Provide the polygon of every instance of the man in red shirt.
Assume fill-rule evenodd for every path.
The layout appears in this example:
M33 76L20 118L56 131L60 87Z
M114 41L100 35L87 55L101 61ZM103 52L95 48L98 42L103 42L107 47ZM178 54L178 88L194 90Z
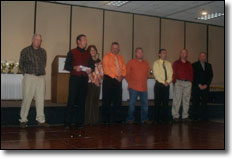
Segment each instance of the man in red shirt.
M182 49L180 52L180 58L176 61L173 64L173 74L174 92L173 99L172 114L174 122L175 122L179 121L180 113L179 115L179 111L182 101L183 106L182 117L183 121L189 121L188 116L189 118L188 110L189 112L189 106L191 94L191 90L193 78L193 69L191 63L187 60L188 54L188 53L187 49Z
M83 69L84 65L86 67L92 67L92 65L90 65L90 53L85 49L87 45L87 36L82 34L77 36L76 40L77 44L77 47L69 51L66 58L65 65L64 69L70 71L69 88L69 93L67 107L65 123L65 128L70 129L71 129L71 126L74 114L77 115L76 124L77 128L82 128L84 124L85 112L85 101L87 93L88 85L88 75L91 71L91 68L86 69Z
M134 114L135 106L137 99L138 96L140 96L141 104L141 123L151 124L149 120L148 122L148 103L147 84L147 78L149 75L150 71L150 67L149 63L145 60L143 58L143 48L139 47L135 49L135 56L136 58L129 61L128 61L126 69L126 79L128 83L128 86L130 98L128 114L127 121L130 125L131 124L135 121Z

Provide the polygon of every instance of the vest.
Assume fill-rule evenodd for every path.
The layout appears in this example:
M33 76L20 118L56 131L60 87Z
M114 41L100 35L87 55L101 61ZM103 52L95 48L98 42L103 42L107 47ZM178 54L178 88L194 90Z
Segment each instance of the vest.
M78 48L73 49L71 50L72 54L72 63L73 67L76 66L82 65L84 66L88 66L88 65L90 58L90 53L86 51L82 53L80 52ZM87 73L83 71L77 72L76 70L72 70L71 73L71 75L80 76L87 76Z

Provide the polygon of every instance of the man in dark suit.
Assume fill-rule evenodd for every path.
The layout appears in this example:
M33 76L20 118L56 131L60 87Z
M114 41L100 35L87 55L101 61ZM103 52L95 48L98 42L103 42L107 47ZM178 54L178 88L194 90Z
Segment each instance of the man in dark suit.
M195 120L206 120L208 119L207 110L207 103L209 92L210 85L213 78L213 73L211 64L210 64L206 61L207 57L207 55L205 52L201 52L199 55L199 61L196 62L192 64L194 72L194 76L192 90L192 119Z

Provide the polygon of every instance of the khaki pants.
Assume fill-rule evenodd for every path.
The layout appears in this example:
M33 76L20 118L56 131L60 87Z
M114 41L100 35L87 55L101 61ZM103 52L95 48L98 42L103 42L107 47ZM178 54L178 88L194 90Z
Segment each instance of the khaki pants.
M21 122L26 122L28 121L27 118L31 103L33 98L35 99L36 103L36 120L41 123L44 123L45 121L44 108L45 88L45 76L37 76L29 74L25 74L23 80L23 98L20 115L21 118L18 120Z
M185 81L177 80L174 87L173 102L172 111L172 115L174 119L180 117L179 111L182 101L183 107L182 117L183 119L188 118L189 114L188 115L190 100L191 95L191 91L192 83L189 81Z

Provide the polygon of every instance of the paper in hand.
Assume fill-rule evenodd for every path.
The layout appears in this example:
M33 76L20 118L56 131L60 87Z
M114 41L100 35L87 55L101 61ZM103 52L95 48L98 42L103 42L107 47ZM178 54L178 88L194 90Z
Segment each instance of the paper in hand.
M81 65L80 64L81 71L85 71L85 72L91 68Z

